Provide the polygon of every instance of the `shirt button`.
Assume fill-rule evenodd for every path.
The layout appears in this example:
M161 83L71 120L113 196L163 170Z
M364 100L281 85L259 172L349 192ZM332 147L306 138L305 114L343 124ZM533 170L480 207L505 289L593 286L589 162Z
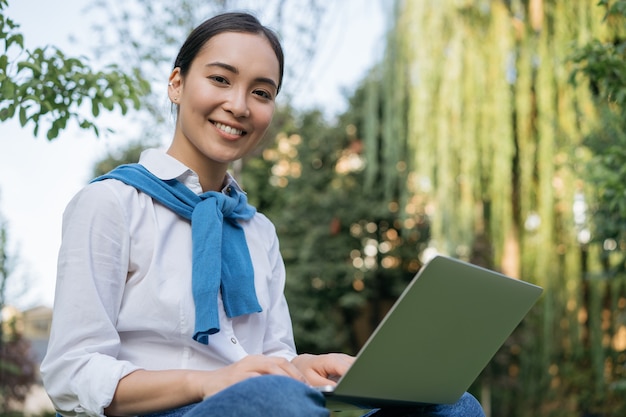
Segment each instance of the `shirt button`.
M232 337L230 338L232 339L230 339L233 344L237 344L237 342L236 338Z

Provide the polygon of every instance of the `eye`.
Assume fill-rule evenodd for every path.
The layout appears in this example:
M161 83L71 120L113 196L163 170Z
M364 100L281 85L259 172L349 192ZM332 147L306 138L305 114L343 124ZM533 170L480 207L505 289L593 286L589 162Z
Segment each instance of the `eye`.
M218 84L221 84L228 85L229 83L228 79L220 75L212 75L214 76L209 76L208 78Z
M254 90L253 93L254 94L259 96L264 99L268 100L272 100L273 98L272 94L267 91L263 90Z

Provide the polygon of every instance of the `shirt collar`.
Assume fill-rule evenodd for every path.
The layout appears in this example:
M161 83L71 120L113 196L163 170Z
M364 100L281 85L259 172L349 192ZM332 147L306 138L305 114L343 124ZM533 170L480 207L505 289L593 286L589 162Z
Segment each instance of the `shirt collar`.
M200 184L198 175L184 164L161 149L147 149L142 152L138 162L160 179L165 180L177 179L198 194L202 193L202 189ZM245 193L231 174L227 172L223 182L222 192L226 192L229 187L235 187L237 190Z

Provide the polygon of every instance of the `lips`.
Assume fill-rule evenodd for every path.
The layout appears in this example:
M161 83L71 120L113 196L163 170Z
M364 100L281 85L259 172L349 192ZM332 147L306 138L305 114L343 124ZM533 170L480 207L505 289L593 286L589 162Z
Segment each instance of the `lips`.
M214 126L219 130L227 134L240 136L244 135L246 132L242 130L224 124L219 122L213 122Z

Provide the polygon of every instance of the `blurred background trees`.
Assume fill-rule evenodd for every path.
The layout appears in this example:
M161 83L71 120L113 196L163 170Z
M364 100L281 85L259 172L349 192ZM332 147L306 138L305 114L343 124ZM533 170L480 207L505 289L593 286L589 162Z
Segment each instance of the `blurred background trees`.
M282 33L287 49L302 55L293 62L271 131L256 155L233 167L253 203L276 223L288 274L286 293L291 307L297 344L301 351L318 352L336 350L355 354L409 280L434 252L451 255L544 286L546 293L470 389L482 400L488 416L620 416L626 414L626 280L624 275L626 246L626 94L625 25L626 1L552 0L434 0L393 2L384 57L349 95L349 109L331 120L320 110L301 110L290 104L307 63L316 57L315 46L331 8L330 2L309 0L302 3L275 1L258 10L252 1L187 2L172 8L164 2L137 1L110 8L96 1L93 7L107 12L116 31L103 33L102 51L112 50L151 83L153 95L143 101L141 137L129 139L129 146L111 154L95 167L95 176L120 163L136 161L140 150L170 136L163 89L172 57L185 33L206 17L220 10L250 8Z
M7 223L0 212L0 415L7 415L15 405L24 400L36 378L37 373L36 369L37 365L32 355L29 342L25 340L17 327L17 323L14 315L10 315L8 310L6 310L9 279L12 275L16 258L14 254L10 252L8 244L8 232Z
M406 206L426 216L431 224L427 253L432 250L456 256L540 284L546 289L546 295L475 385L494 415L623 415L625 346L623 253L624 241L620 232L624 214L622 129L624 1L533 1L397 2L396 23L391 31L381 78L387 85L378 96L385 107L393 108L390 118L380 111L372 113L382 127L377 143L382 159L373 164L387 184L397 184Z

